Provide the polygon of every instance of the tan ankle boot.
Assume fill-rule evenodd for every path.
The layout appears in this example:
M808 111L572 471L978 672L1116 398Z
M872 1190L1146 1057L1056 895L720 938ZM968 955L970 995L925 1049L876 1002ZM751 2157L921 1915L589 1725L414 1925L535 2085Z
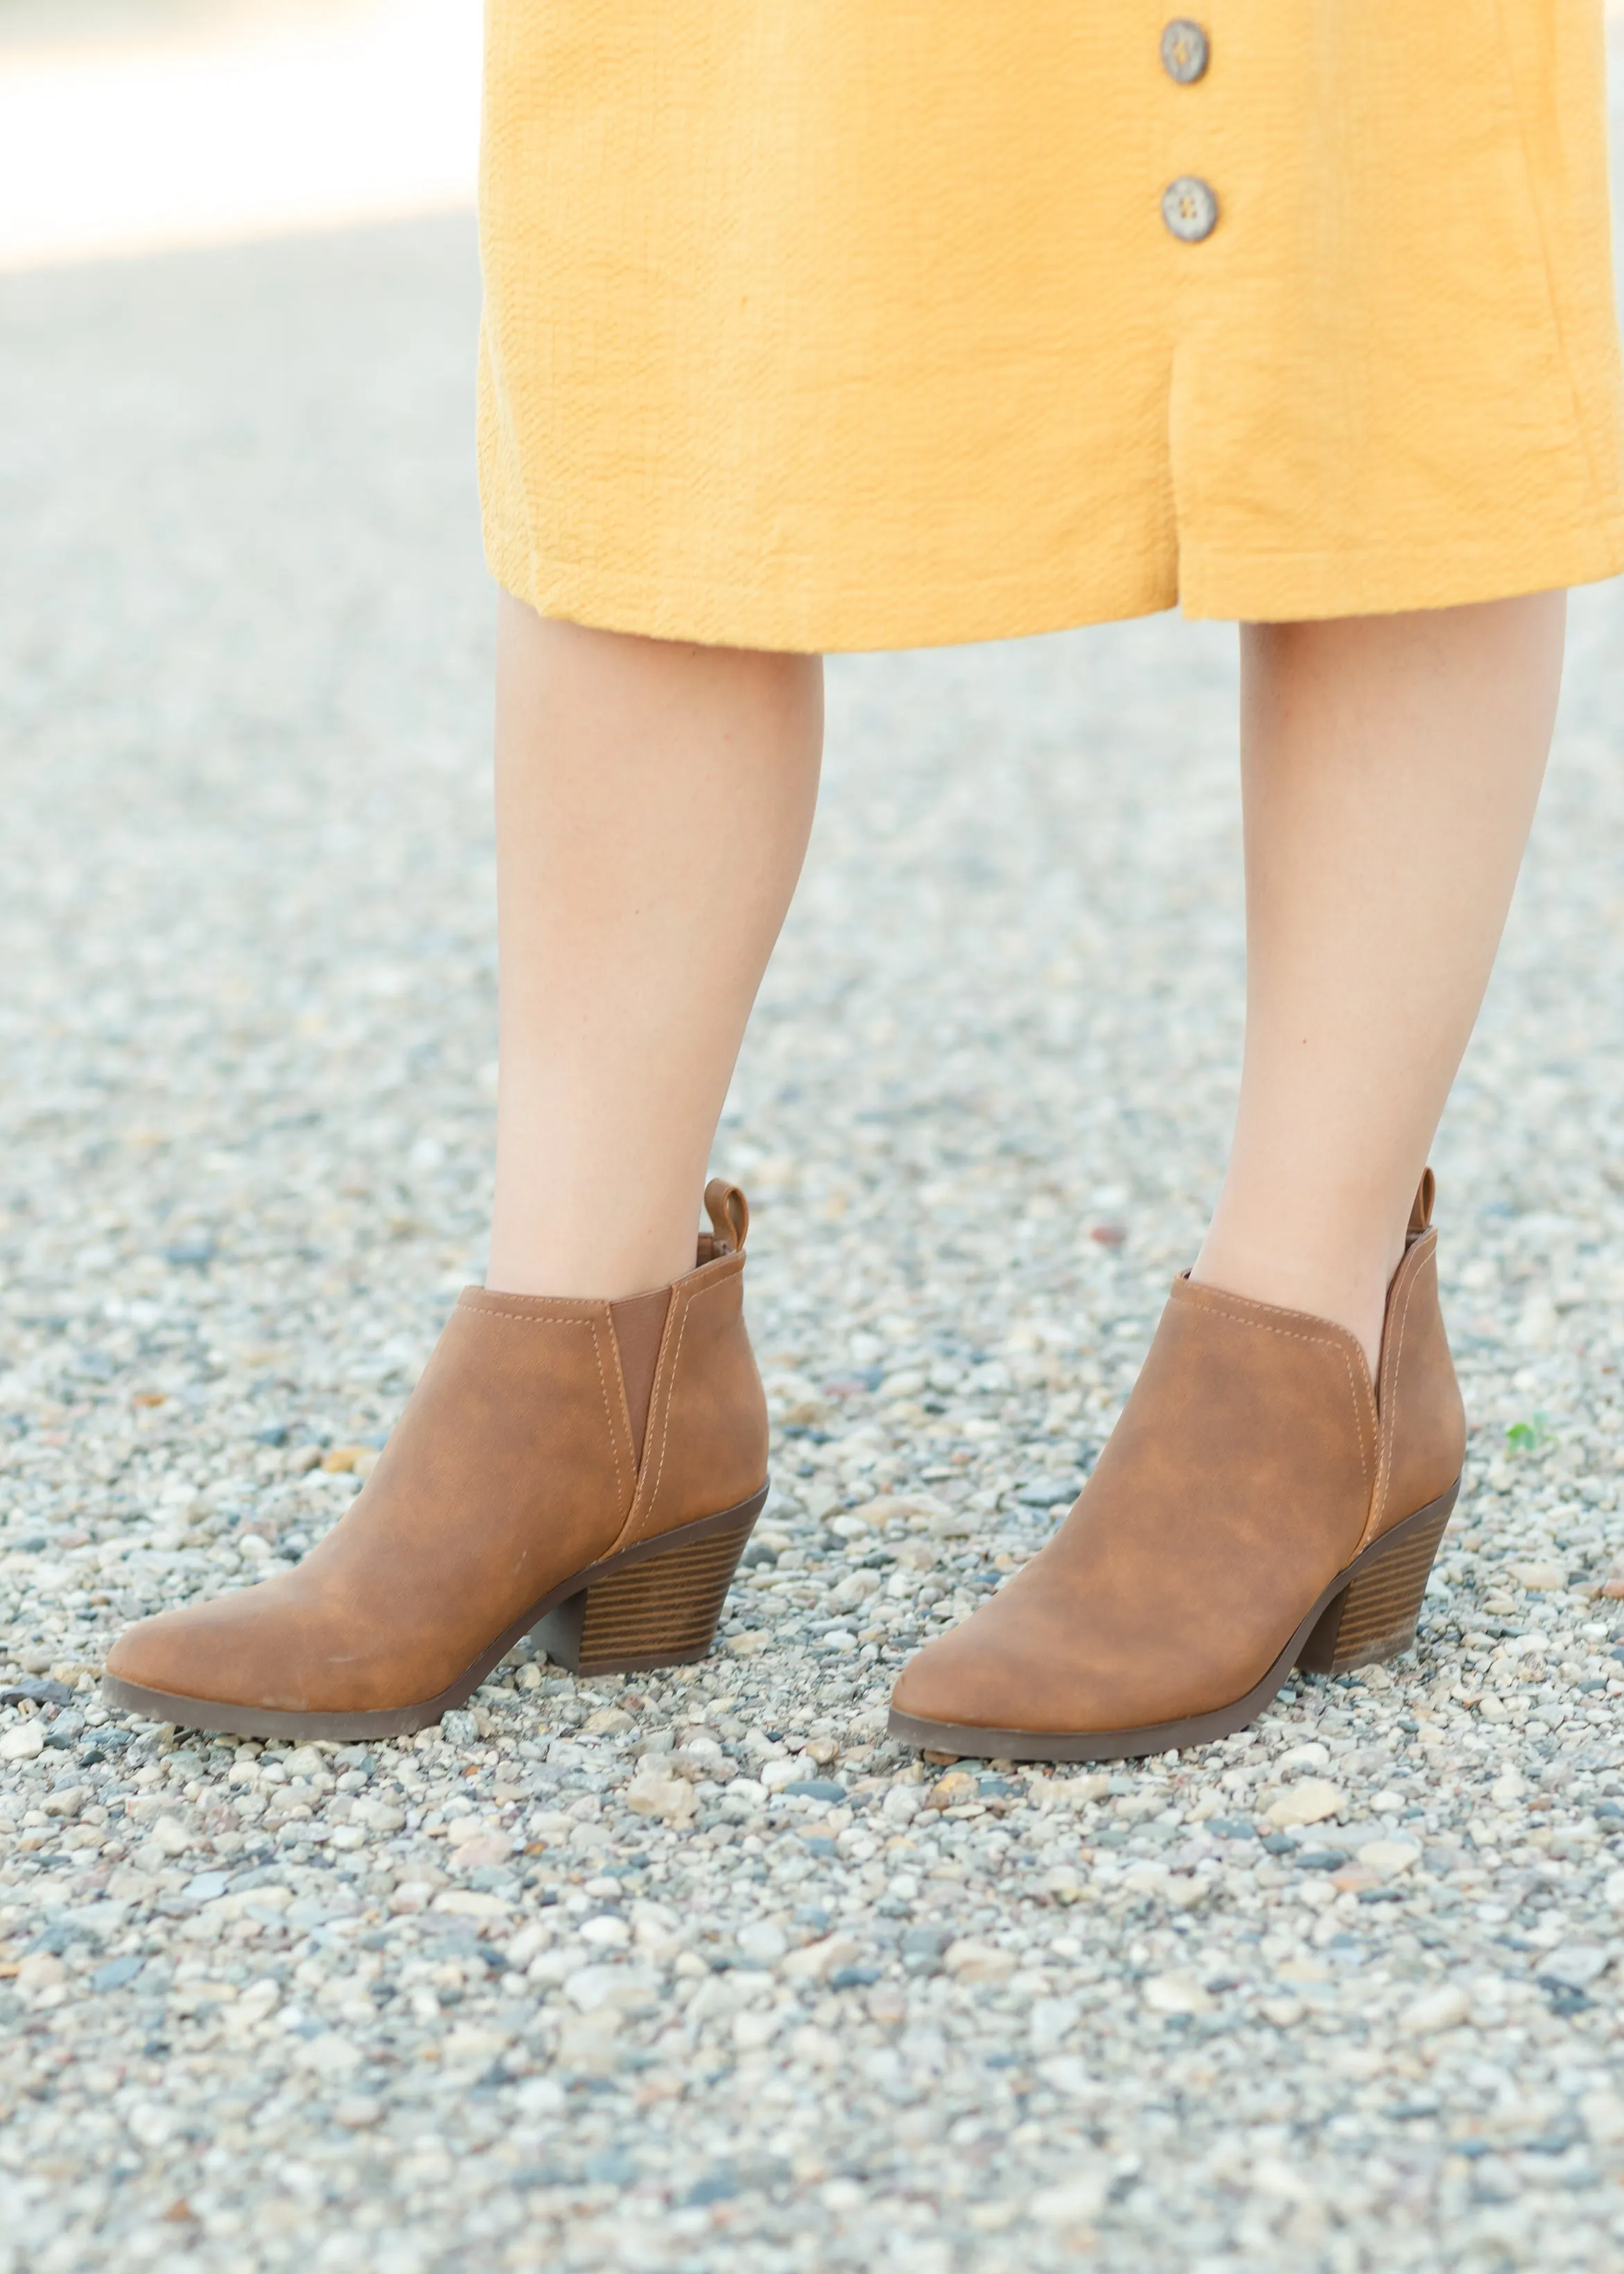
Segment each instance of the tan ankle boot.
M1052 1541L966 1623L929 1645L906 1668L894 1691L891 1733L928 1749L997 1758L1102 1759L1150 1754L1211 1739L1244 1726L1268 1703L1293 1666L1328 1672L1388 1658L1410 1645L1427 1574L1458 1489L1465 1436L1463 1411L1439 1306L1430 1169L1415 1205L1404 1258L1388 1290L1377 1395L1357 1339L1338 1325L1178 1279L1132 1397L1082 1495Z
M140 1622L115 1644L102 1687L110 1706L189 1727L249 1735L350 1739L409 1733L462 1702L517 1639L535 1629L553 1658L583 1674L646 1668L701 1658L710 1646L730 1578L765 1496L768 1432L764 1399L743 1322L741 1299L748 1206L737 1189L717 1179L705 1193L714 1233L700 1239L696 1269L665 1290L613 1303L465 1291L375 1471L342 1520L294 1571L234 1593Z

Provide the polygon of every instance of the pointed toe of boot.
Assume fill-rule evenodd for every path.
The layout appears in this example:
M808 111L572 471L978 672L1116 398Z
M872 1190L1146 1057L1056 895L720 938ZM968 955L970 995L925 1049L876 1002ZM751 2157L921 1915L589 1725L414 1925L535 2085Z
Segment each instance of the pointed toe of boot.
M967 1621L927 1645L905 1668L892 1691L891 1733L933 1750L949 1751L959 1742L966 1753L988 1751L983 1741L1023 1721L1032 1706L1027 1659L994 1604L984 1607Z
M318 1553L307 1564L247 1588L142 1620L119 1638L106 1660L102 1695L116 1708L194 1729L266 1737L395 1736L422 1724L417 1683L402 1682L345 1600L322 1584L327 1575ZM432 1690L443 1683L445 1668L425 1649L418 1680Z
M260 1652L253 1647L255 1630L262 1627L268 1604L252 1600L280 1585L274 1579L256 1589L167 1611L139 1621L117 1638L106 1660L102 1687L107 1702L120 1709L196 1728L237 1728L241 1713L265 1706Z
M935 1724L954 1720L962 1698L961 1674L962 1652L954 1650L954 1636L951 1634L929 1643L906 1667L893 1687L891 1705L894 1728L897 1717Z
M183 1629L191 1614L183 1611L164 1613L141 1620L125 1630L115 1640L105 1662L104 1673L109 1683L161 1690L171 1689L177 1664L177 1628Z

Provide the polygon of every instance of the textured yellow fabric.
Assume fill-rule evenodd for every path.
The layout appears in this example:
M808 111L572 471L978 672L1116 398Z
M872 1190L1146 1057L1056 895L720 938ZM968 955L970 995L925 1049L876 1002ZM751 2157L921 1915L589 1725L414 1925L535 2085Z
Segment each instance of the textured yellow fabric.
M544 614L650 634L756 646L840 649L966 641L1182 606L1192 615L1289 619L1442 605L1595 579L1624 567L1624 418L1609 254L1601 0L1206 0L1211 66L1196 84L1177 85L1160 59L1166 6L1116 0L487 0L480 448L488 553L499 580ZM1189 174L1212 186L1221 218L1204 243L1177 241L1162 219L1163 188Z

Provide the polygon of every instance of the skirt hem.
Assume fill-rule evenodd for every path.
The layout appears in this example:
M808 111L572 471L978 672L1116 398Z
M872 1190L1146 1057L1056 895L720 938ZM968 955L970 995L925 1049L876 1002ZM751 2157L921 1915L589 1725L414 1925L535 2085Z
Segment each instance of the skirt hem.
M594 628L689 644L792 652L851 652L945 646L1029 636L1180 608L1191 619L1252 621L1310 621L1428 610L1599 582L1624 571L1624 516L1510 550L1500 544L1421 551L1236 552L1190 544L1163 567L1102 575L1058 569L1041 579L981 580L924 591L798 595L786 590L781 574L735 584L712 583L698 592L683 591L674 582L613 575L598 567L549 560L500 530L487 528L486 561L498 584L543 615Z

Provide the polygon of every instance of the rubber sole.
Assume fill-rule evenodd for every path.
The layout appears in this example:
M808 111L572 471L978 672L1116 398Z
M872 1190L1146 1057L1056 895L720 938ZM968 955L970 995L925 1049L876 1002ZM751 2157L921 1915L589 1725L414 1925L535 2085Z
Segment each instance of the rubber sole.
M1412 1644L1421 1600L1436 1550L1458 1494L1459 1478L1446 1494L1390 1529L1340 1573L1320 1595L1281 1653L1255 1686L1228 1705L1184 1719L1130 1729L1057 1732L966 1726L890 1711L888 1735L922 1750L975 1759L1098 1761L1139 1758L1210 1742L1244 1728L1267 1706L1296 1665L1310 1671L1335 1671L1396 1655Z
M583 1675L692 1662L708 1654L731 1577L768 1495L765 1486L745 1502L634 1546L570 1576L512 1622L452 1684L436 1696L397 1707L338 1713L266 1708L168 1693L103 1675L102 1698L111 1709L206 1733L351 1742L411 1735L462 1706L520 1639L538 1630L549 1656ZM583 1634L590 1639L586 1653L578 1647Z

